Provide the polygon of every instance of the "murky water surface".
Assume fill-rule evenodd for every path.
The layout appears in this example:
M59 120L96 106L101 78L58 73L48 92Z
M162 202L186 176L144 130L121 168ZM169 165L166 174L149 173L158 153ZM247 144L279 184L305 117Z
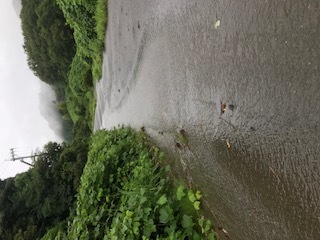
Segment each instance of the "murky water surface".
M97 86L96 129L116 126L120 123L139 128L144 125L147 131L164 150L176 161L171 164L189 180L193 181L205 194L205 199L212 212L208 212L228 233L231 239L282 239L320 239L320 82L320 4L318 0L302 1L206 0L137 0L133 1L109 0L109 18L106 41L106 52L104 58L104 77ZM176 131L181 128L186 130L189 145L180 149L175 146L174 138Z

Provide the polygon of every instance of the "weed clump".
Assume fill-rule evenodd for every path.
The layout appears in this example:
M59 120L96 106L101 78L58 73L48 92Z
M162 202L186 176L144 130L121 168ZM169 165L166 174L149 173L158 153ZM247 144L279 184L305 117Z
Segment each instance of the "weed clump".
M181 185L175 186L171 180L167 177L169 169L163 166L164 155L158 148L147 146L144 133L135 133L131 128L122 128L109 131L99 131L94 135L89 153L88 161L84 169L78 194L76 213L65 234L66 239L215 239L211 226L211 222L200 215L200 203L201 195L199 191L192 191Z

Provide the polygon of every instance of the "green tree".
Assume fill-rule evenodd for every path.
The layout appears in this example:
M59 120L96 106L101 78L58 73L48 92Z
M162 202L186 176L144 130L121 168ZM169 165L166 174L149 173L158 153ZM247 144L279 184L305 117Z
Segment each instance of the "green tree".
M13 205L11 199L11 198L15 191L14 180L14 178L9 178L4 180L4 181L0 180L0 239L2 240L11 239L13 238L12 231L11 232L9 227L13 225L15 221L15 217L13 213Z
M51 142L45 145L43 150L32 168L27 172L19 174L14 178L8 179L0 182L0 239L8 240L13 239L33 240L41 237L48 229L53 227L58 222L65 220L70 214L70 210L74 209L74 204L76 191L79 185L79 181L86 159L88 148L88 144L83 141L75 141L70 145Z
M73 37L73 33L69 26L67 26L62 12L54 0L22 0L22 6L21 15L22 27L24 38L24 48L28 58L28 64L35 74L37 76L43 81L59 88L64 88L67 83L67 74L73 57L75 53L75 45Z

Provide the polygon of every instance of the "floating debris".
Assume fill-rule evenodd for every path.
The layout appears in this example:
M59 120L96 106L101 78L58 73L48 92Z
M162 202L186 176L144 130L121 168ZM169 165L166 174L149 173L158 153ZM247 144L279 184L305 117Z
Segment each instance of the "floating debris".
M218 226L217 229L223 232L225 236L225 237L229 239L231 237L227 234L229 233L221 226Z
M231 145L227 139L226 141L227 146L230 150L231 146Z
M224 102L220 101L220 103L221 115L226 111L227 107L227 102Z
M220 27L221 21L219 20L217 20L214 26L216 30L218 27Z

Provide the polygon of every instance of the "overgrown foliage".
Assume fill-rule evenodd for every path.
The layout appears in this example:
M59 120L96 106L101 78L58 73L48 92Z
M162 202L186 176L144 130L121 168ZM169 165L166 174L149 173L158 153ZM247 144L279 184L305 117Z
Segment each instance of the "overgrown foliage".
M77 47L77 58L74 59L73 65L84 67L84 68L92 73L93 79L97 79L101 78L101 73L102 55L104 47L104 42L107 17L107 0L102 0L84 1L78 0L74 1L64 0L56 0L63 12L67 22L74 31L74 37Z
M101 69L107 16L107 0L101 0L88 1L78 0L74 1L64 0L36 0L32 1L22 0L22 6L21 17L24 40L24 49L28 56L28 65L41 80L51 85L55 91L58 101L58 108L65 121L64 125L66 130L70 128L70 121L74 124L81 121L78 125L86 125L89 129L93 129L93 122L95 105L94 92L94 83L93 79L100 79L102 71ZM66 136L70 135L68 131L64 131ZM76 127L73 131L79 131Z
M0 239L7 240L14 239L33 240L41 237L48 229L58 222L64 220L71 214L74 207L75 195L78 188L82 171L87 159L88 145L84 142L75 141L72 145L60 144L51 142L46 145L35 163L34 167L24 173L19 174L14 178L10 178L0 182Z
M167 176L168 169L161 166L163 155L158 148L146 146L146 138L142 133L138 134L128 128L121 128L110 131L100 131L95 134L90 148L88 160L81 178L81 184L78 192L76 213L67 230L56 228L48 232L42 239L215 239L214 234L211 230L211 223L199 214L201 193L197 191L187 190L183 185L175 187Z
M70 119L76 124L79 120L81 121L80 125L87 125L91 130L93 127L94 111L95 107L94 88L94 80L100 79L102 74L102 56L104 48L104 42L107 18L107 0L82 1L56 0L59 6L63 12L67 23L74 30L74 38L76 45L76 53L72 61L68 75L68 87L66 90L66 107L67 111L66 118L70 117ZM76 127L74 131L79 131Z
M102 54L104 43L104 38L107 15L106 10L106 0L88 1L59 1L62 11L55 0L36 0L30 1L22 0L21 20L24 38L24 48L28 58L28 65L41 80L51 85L55 91L58 100L57 105L59 111L63 116L65 129L70 128L70 122L73 122L72 139L70 144L49 143L45 146L43 154L37 158L34 168L13 178L0 181L0 239L38 239L50 228L62 230L68 217L73 217L75 195L77 191L83 167L87 159L89 141L92 131L95 105L93 75L97 80L101 75ZM65 136L70 136L68 131Z

